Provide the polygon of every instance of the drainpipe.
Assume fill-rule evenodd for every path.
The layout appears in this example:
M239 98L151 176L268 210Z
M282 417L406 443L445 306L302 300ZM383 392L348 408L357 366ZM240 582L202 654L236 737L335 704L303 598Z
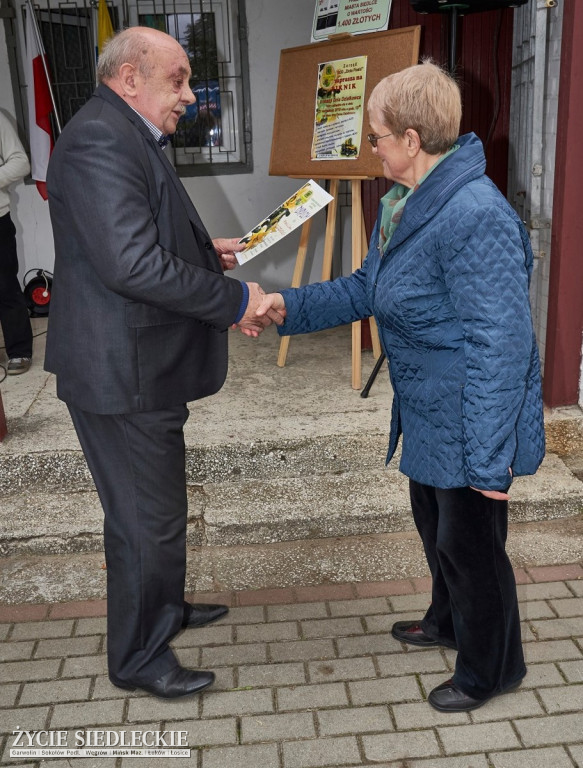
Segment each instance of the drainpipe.
M556 5L556 0L537 0L536 11L534 45L534 66L533 89L532 120L529 127L531 134L531 164L530 214L527 224L530 234L532 247L536 258L544 258L547 254L541 250L541 240L540 233L541 229L549 229L551 224L550 219L544 217L543 208L543 154L544 142L543 138L546 76L547 62L547 34L548 10Z

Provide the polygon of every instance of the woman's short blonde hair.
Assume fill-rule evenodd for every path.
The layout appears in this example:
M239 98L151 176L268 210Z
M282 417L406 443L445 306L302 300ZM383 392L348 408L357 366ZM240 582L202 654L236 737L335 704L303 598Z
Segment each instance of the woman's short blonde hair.
M412 66L384 78L373 89L368 102L369 115L377 119L398 137L402 137L408 128L412 128L419 134L422 149L429 154L443 154L454 144L459 132L462 111L460 90L454 79L443 69L428 59L418 65Z

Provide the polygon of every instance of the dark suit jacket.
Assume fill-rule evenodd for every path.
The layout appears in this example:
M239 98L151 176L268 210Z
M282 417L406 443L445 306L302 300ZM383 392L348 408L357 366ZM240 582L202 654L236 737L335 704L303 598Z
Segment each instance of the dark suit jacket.
M227 331L240 309L243 293L241 283L224 275L210 238L172 166L139 116L108 87L100 85L88 103L72 118L57 141L50 161L47 182L56 253L50 312L45 367L57 375L57 392L60 399L89 412L107 414L154 410L183 403L212 394L222 387L227 371Z

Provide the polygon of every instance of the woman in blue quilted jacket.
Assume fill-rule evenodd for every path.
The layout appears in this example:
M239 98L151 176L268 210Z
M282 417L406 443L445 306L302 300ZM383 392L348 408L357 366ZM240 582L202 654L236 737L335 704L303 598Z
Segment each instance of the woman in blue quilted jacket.
M394 393L388 463L402 434L401 471L409 477L412 509L432 577L432 601L423 619L395 622L391 634L400 641L421 647L444 646L458 650L453 677L429 692L428 702L439 711L469 711L518 686L525 674L515 580L506 550L509 490L513 477L535 473L544 455L544 433L539 362L529 304L529 286L533 257L526 230L509 204L485 174L485 158L481 142L473 133L458 137L461 114L460 90L452 77L429 61L384 78L374 89L368 102L371 144L393 186L382 199L366 262L350 276L266 296L260 313L272 306L287 312L281 335L311 332L375 315L388 363Z

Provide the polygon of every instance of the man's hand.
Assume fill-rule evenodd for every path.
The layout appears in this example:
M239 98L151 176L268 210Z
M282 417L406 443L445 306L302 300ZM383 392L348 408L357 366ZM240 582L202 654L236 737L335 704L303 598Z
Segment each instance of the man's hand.
M217 238L212 241L224 271L234 269L238 264L235 253L243 250L246 244L242 243L239 243L239 238Z
M249 283L248 281L247 285L249 292L249 297L247 307L245 313L238 323L232 327L239 327L244 334L251 337L256 337L272 322L268 317L257 318L256 311L265 293L261 287L256 283Z
M261 287L256 283L247 283L249 291L249 300L245 313L239 322L235 327L239 327L244 334L253 337L257 337L265 328L273 323L280 325L283 324L285 316L285 307L283 299L280 294L269 294L268 298ZM280 300L273 301L270 297L280 296Z

